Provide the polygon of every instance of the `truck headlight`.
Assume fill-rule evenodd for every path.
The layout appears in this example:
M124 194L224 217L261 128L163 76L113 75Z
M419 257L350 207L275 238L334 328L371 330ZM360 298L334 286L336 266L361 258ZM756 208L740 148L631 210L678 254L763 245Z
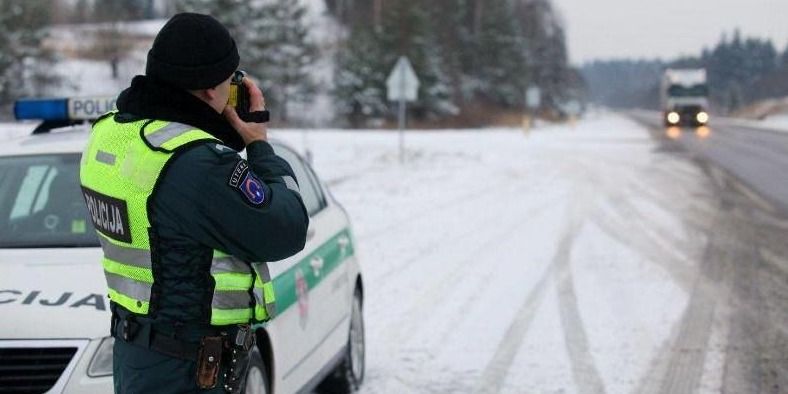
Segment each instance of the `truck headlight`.
M671 112L667 115L667 119L669 123L674 124L678 124L680 121L680 115L676 112Z
M701 111L696 115L696 119L698 122L699 123L704 124L708 122L709 121L709 117L708 113Z
M88 376L93 377L98 377L109 376L113 374L113 355L114 337L106 337L103 338L92 359L87 372Z

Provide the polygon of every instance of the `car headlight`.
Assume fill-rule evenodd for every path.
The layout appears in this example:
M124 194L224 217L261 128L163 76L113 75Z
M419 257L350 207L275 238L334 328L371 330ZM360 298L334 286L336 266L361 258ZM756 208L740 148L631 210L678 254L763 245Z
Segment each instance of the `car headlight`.
M667 116L668 123L675 124L679 123L680 119L680 115L676 112L670 112Z
M113 374L113 355L114 337L106 337L103 338L92 359L87 372L88 376L93 377L98 377L109 376Z
M709 121L709 117L708 113L701 111L696 115L696 119L699 123L704 124L708 122Z

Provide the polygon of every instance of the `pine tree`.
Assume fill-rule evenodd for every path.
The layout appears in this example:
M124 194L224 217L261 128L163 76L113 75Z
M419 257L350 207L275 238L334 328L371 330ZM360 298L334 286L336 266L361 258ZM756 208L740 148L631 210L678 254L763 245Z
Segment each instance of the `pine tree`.
M257 34L247 36L244 43L248 51L243 54L242 65L260 80L260 84L266 95L266 101L276 108L275 114L280 120L287 121L291 104L306 104L311 102L317 88L312 78L312 69L317 57L317 47L310 39L306 16L307 9L300 2L291 0L271 0L254 11L256 17L250 23L249 29Z
M51 63L51 55L40 46L46 34L45 29L49 22L50 15L49 0L28 0L26 1L0 1L0 101L5 103L22 95L29 95L38 94L48 85L56 82L55 78L48 73Z
M382 14L383 18L380 32L376 36L385 54L385 60L388 65L383 72L389 73L400 56L408 57L420 81L418 100L410 106L422 118L432 118L444 116L456 112L456 106L451 101L451 93L448 87L449 81L444 68L443 58L437 34L432 27L431 16L428 11L431 0L398 0L400 1L386 3Z
M490 0L485 2L485 6L482 12L478 17L479 29L475 34L473 47L476 54L473 69L469 70L469 74L474 77L477 83L476 91L479 96L494 103L507 107L512 107L522 104L527 72L524 56L524 43L518 28L513 10L509 0Z
M88 21L88 16L90 11L90 7L89 0L77 0L73 10L72 17L73 21L77 23L84 23Z
M475 0L434 0L433 14L431 20L437 42L436 48L442 61L451 94L452 102L459 107L464 107L467 101L473 100L474 85L468 83L469 79L465 77L474 61L477 55L473 46L473 26L469 21L473 19L472 11L476 8L471 7Z
M518 7L519 22L523 33L525 44L525 61L528 71L528 85L540 87L542 94L542 108L555 109L564 101L569 98L567 94L571 88L570 83L572 79L568 63L564 31L557 19L550 3L544 0L524 0Z
M255 9L253 6L254 0L176 0L176 10L179 12L193 12L211 15L222 23L230 32L233 37L236 41L243 56L244 44L246 41L246 35L252 33L246 28L251 19L253 19Z
M420 100L412 106L416 115L429 118L455 114L458 108L470 108L481 102L501 108L521 108L526 87L534 83L543 89L543 104L551 110L581 96L584 86L576 71L569 68L564 31L548 0L385 0L381 2L342 0L328 0L329 9L351 31L349 41L356 40L358 30L364 31L364 38L373 40L362 46L349 42L337 62L338 67L344 64L356 65L355 71L341 70L337 71L344 96L353 97L354 102L379 103L381 98L362 100L346 91L349 85L368 92L386 92L372 78L376 73L360 72L375 63L360 53L353 56L354 48L374 46L384 59L387 74L400 55L408 56L422 83L419 92ZM370 27L377 3L382 3L382 26L377 30ZM377 106L353 104L345 109L378 108Z
M333 95L336 99L338 113L348 120L352 126L359 127L364 126L364 121L369 118L380 118L388 113L388 104L386 98L386 88L385 83L390 62L380 43L376 33L371 25L365 25L354 29L347 40L345 46L337 52Z
M420 81L418 100L409 106L412 112L422 118L435 118L455 113L459 110L452 100L451 78L447 72L438 32L431 28L428 3L424 0L402 0L383 3L381 26L373 26L370 19L358 23L353 27L344 47L337 53L334 95L341 104L340 113L348 117L352 124L359 126L365 117L380 118L391 114L387 99L386 78L400 56L408 57Z

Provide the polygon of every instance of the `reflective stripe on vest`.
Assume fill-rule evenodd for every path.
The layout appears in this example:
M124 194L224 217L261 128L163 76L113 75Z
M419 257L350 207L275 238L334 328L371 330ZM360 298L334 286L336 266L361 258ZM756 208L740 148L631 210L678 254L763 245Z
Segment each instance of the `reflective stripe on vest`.
M253 263L252 265L255 271L256 275L253 292L255 299L255 309L254 314L256 320L263 321L269 320L276 315L275 302L275 296L273 284L268 267L266 263Z
M186 144L195 140L203 139L207 133L188 125L175 122L170 122L163 127L155 128L150 126L145 128L144 133L145 140L153 147L173 151ZM214 138L208 135L209 138L217 142L221 142Z
M219 251L215 251L211 267L211 274L215 283L214 292L211 305L211 325L223 325L248 322L253 319L259 321L266 321L274 316L273 309L269 309L268 305L274 303L273 287L266 263L248 263ZM270 286L270 291L265 294L257 291L259 285L262 289L264 285ZM264 273L262 278L260 272Z
M188 131L194 129L193 127L183 124L175 122L171 122L165 126L145 134L146 139L153 147L161 147L168 142L184 134Z

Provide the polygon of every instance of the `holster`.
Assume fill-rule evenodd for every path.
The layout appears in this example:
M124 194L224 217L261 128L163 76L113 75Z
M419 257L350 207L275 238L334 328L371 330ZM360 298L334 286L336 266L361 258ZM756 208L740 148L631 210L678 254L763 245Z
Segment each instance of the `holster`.
M241 325L238 330L234 340L230 341L228 350L225 354L224 363L226 367L224 375L224 388L227 393L240 393L244 387L250 363L250 351L255 343L255 338L254 333L248 325Z

